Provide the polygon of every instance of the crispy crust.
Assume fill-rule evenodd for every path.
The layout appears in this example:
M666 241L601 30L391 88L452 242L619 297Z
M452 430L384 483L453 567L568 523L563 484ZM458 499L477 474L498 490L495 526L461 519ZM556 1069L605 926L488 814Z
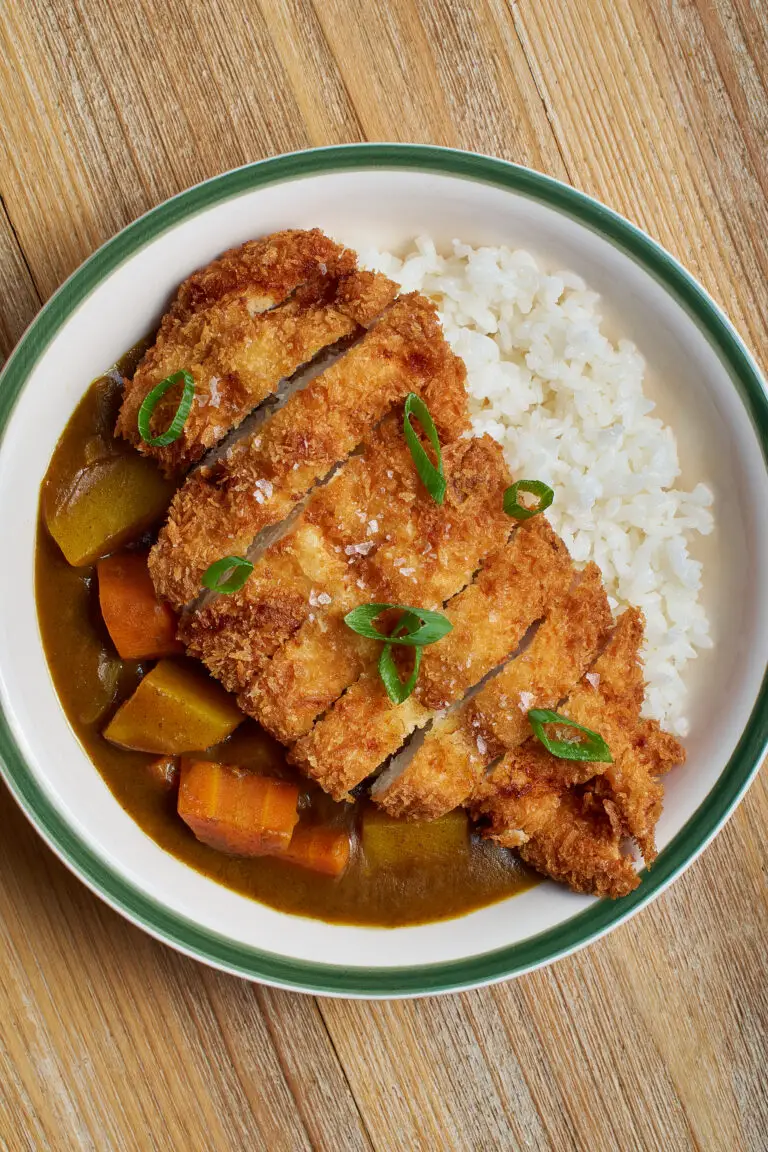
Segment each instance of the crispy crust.
M332 587L336 596L349 580L345 561L313 526L302 517L292 532L272 546L257 564L242 589L230 595L220 595L182 617L178 634L189 654L198 657L229 691L240 692L250 684L281 645L299 629L313 610L312 603L318 591Z
M527 863L545 875L567 884L576 891L615 898L625 895L638 886L639 878L630 858L622 855L620 837L604 809L594 806L560 780L541 772L541 756L521 748L505 757L494 773L493 789L487 797L482 790L474 800L475 813L485 824L484 834L504 846L516 849Z
M621 617L605 650L558 711L604 736L614 759L608 764L559 760L548 753L533 737L509 754L475 789L469 806L474 819L487 827L487 834L507 846L519 846L524 859L556 879L564 879L578 890L604 892L589 860L601 868L609 839L618 853L622 836L632 835L649 865L655 857L654 828L661 811L663 790L655 777L685 757L681 746L654 722L640 719L644 682L639 656L643 638L643 617L639 610L630 607ZM584 836L596 820L595 845L568 840L563 830L579 825ZM537 824L538 814L545 809L560 813L566 823ZM586 784L586 788L575 797L574 786ZM521 781L528 781L532 786L523 788Z
M437 608L469 582L483 557L503 543L509 532L509 520L503 512L502 496L509 479L500 446L488 437L453 442L443 452L447 489L445 503L438 508L419 480L402 433L402 416L386 420L363 456L349 461L338 478L307 508L307 517L343 548L350 575L349 595L333 595L332 604L315 612L240 699L241 707L284 743L296 740L379 656L379 645L361 640L343 622L344 613L361 603L375 601Z
M516 530L509 544L485 561L476 579L453 603L453 612L448 613L454 625L453 630L438 643L425 651L416 692L424 705L433 711L447 707L516 649L530 625L542 616L548 605L565 594L571 579L571 562L567 549L543 516Z
M332 621L341 621L344 612L369 598L415 601L413 590L391 561L392 539L398 540L400 566L417 564L421 582L417 603L441 602L469 578L482 555L502 539L508 525L500 499L508 478L500 447L488 437L480 441L457 441L446 447L445 462L449 493L438 525L434 524L436 506L418 480L402 431L402 415L392 414L365 440L363 453L347 461L334 478L311 496L296 524L259 559L242 590L212 600L184 617L179 634L187 645L232 692L254 688L266 661L306 622L302 635L306 644L275 657L282 667L301 664L307 650L312 653L308 671L327 688L339 671L336 651L322 643ZM416 552L415 542L404 538L401 513L396 497L418 489L415 500L407 502L405 513L418 541L427 540L434 555L429 559ZM487 513L479 542L471 553L463 520L473 523L477 512ZM342 624L342 632L354 651L354 634ZM343 681L329 703L352 681ZM493 487L489 483L492 465L496 465ZM375 656L376 645L361 646Z
M262 311L279 303L323 266L332 266L344 258L344 249L318 229L281 231L228 250L217 259L195 272L181 285L171 308L171 315L180 320L235 295L245 296L253 311ZM355 261L354 254L349 253L352 267Z
M543 517L516 531L509 544L488 558L476 580L450 601L445 610L454 630L424 651L418 686L410 698L397 707L390 702L378 674L366 673L337 702L324 718L294 746L289 757L336 799L346 798L350 789L374 771L388 755L393 755L414 729L423 726L438 708L450 705L517 647L529 626L542 615L551 599L564 595L570 578L570 560L566 550Z
M392 816L420 820L432 820L466 801L485 769L505 751L512 750L531 736L526 709L533 707L553 708L587 670L607 638L613 622L598 567L590 563L577 586L553 606L527 649L512 661L477 694L444 719L437 720L400 774L383 786L378 781L371 791L372 798ZM520 706L521 693L527 693L526 708Z
M685 762L686 756L685 749L673 735L663 731L656 720L642 719L633 733L633 745L635 753L640 758L648 772L655 777L665 774L674 767L681 765Z
M410 391L455 390L434 417L445 440L455 439L468 425L463 371L443 338L434 306L417 292L399 298L357 346L295 395L252 436L237 443L223 460L194 472L174 497L165 527L150 555L150 571L159 595L179 608L195 597L203 572L215 560L226 555L245 552L260 530L283 519L313 484L350 453L392 405Z
M622 613L607 649L592 670L599 678L594 684L585 678L570 696L563 713L586 727L599 731L611 749L613 762L605 766L605 781L599 789L614 806L625 832L635 839L648 865L656 856L654 829L662 809L663 787L649 769L647 757L636 750L634 741L640 722L640 713L644 697L644 683L640 652L643 640L644 624L642 613L633 607Z
M252 314L245 296L231 296L180 319L172 312L165 316L154 345L146 353L131 382L125 381L125 394L115 431L143 453L156 459L165 475L181 475L248 415L287 378L324 349L345 338L358 334L393 300L397 287L384 277L354 271L354 255L343 252L343 258L327 265L325 275L316 271L286 302L266 311ZM147 394L162 380L183 367L191 373L195 383L195 399L181 435L168 446L147 445L138 432L138 411ZM174 389L156 407L151 427L155 435L170 425L181 393Z

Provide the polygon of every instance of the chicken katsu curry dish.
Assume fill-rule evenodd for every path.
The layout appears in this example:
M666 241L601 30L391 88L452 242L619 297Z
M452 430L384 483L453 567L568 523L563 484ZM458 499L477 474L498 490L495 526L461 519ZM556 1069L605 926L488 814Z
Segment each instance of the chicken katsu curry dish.
M69 723L119 803L161 847L219 883L282 910L338 922L399 926L454 916L510 896L546 876L583 893L619 898L640 885L639 863L653 864L665 773L685 760L684 663L711 642L699 600L700 565L688 555L689 535L712 529L709 490L678 491L676 444L643 393L642 360L626 341L614 346L601 332L595 295L572 273L545 274L527 253L461 246L444 257L425 239L403 260L381 253L356 254L318 231L293 230L246 242L183 282L155 334L90 386L59 440L42 487L36 565L37 608L50 671Z

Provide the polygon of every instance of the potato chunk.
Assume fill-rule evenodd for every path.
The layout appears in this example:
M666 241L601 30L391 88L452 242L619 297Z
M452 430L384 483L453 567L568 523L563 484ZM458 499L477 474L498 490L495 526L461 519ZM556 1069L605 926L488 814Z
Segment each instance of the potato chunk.
M444 858L447 865L454 858L467 852L469 843L467 814L463 809L457 809L432 822L411 822L389 817L378 808L368 807L364 812L362 824L362 845L367 865L372 868L395 867Z
M185 759L182 763L178 807L178 813L199 840L217 850L231 855L256 856L283 852L288 848L298 817L297 809L299 790L296 785L280 780L255 774L239 767L211 762Z
M187 664L163 659L143 679L134 693L119 709L104 731L107 739L126 748L167 755L203 750L226 738L244 719L233 699L218 685Z
M174 486L162 477L154 464L134 454L103 458L78 470L69 483L53 486L45 485L44 512L46 526L67 560L72 566L85 566L118 547L135 539L160 519L168 506Z

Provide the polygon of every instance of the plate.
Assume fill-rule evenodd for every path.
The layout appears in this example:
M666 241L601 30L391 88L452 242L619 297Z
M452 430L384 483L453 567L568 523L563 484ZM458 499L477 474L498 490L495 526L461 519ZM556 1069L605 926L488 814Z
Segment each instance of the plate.
M399 145L352 145L281 156L219 176L168 201L131 225L94 254L51 299L24 335L0 378L0 538L13 544L13 560L0 571L0 753L8 786L41 835L73 871L108 903L159 939L213 966L268 983L327 995L400 997L466 988L519 974L571 952L612 929L659 894L705 847L734 809L760 764L768 738L768 603L762 591L768 584L768 475L765 456L768 415L765 382L733 327L700 285L649 237L607 208L549 177L492 158L430 147ZM399 929L357 928L287 915L230 892L163 852L121 809L79 745L58 703L42 650L34 601L33 560L39 487L58 436L89 382L156 324L181 279L228 247L280 228L315 226L354 247L401 248L423 232L444 246L453 240L527 247L549 268L565 267L581 274L603 297L610 325L634 341L648 361L651 381L660 382L660 409L680 432L688 483L701 468L715 490L716 536L704 579L717 648L699 661L691 678L689 761L668 778L665 810L658 828L660 855L635 892L616 903L579 896L550 883L452 921Z

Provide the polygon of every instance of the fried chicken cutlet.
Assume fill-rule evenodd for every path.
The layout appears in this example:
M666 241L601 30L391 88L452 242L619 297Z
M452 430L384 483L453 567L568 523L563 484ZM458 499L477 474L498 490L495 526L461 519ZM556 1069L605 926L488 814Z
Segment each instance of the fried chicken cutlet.
M172 310L164 317L154 345L146 352L131 381L124 382L124 398L115 431L145 455L154 456L165 475L179 476L241 423L249 413L325 349L336 347L341 340L361 334L394 298L396 286L381 275L356 271L352 254L343 251L328 261L279 305L254 314L246 296L232 296L179 319ZM191 374L195 387L192 406L179 437L166 446L151 445L140 436L137 415L146 396L158 383L183 368ZM149 426L155 436L167 429L178 405L182 390L180 383L156 405Z
M649 864L655 856L653 830L661 808L661 790L655 778L674 762L682 762L685 754L674 738L660 731L654 722L641 720L642 668L638 660L643 631L642 613L630 608L620 618L605 650L571 693L559 713L601 734L611 750L613 763L568 760L555 757L533 736L507 754L474 790L469 806L473 819L485 828L484 834L505 846L517 848L525 861L555 879L564 880L577 890L618 896L636 886L637 881L630 858L621 856L621 840L632 834Z
M162 321L153 345L147 350L132 379L124 381L124 398L115 431L143 453L154 457L167 476L180 475L290 375L324 347L355 331L361 314L369 323L394 297L396 287L381 276L380 285L387 291L380 295L366 274L356 273L356 255L317 231L288 230L233 248L183 282ZM179 438L165 446L150 445L140 436L136 417L146 395L165 378L182 369L190 371L195 383L194 401ZM156 434L168 428L182 393L179 385L157 403L150 428Z
M237 442L223 458L194 472L174 496L166 523L150 555L150 572L159 595L179 608L196 597L202 576L210 564L223 556L245 553L261 530L284 519L313 485L350 454L393 404L414 390L426 400L444 443L456 438L468 428L464 365L445 343L434 305L417 293L399 297L358 343L299 392L252 434Z
M613 623L599 568L591 563L583 572L577 585L552 606L529 646L486 683L479 692L431 726L419 747L406 751L373 783L371 798L393 817L420 820L435 819L466 801L486 769L498 757L527 740L531 733L527 715L529 708L553 708L566 695L592 663L607 638Z
M544 614L550 601L565 594L572 573L567 550L543 517L515 530L509 543L487 558L476 580L446 604L445 613L454 629L424 651L419 678L413 694L400 705L392 704L375 669L365 673L292 749L288 757L335 799L348 799L348 792L398 750L415 729L425 726L437 711L452 704L516 648L529 627Z
M343 624L343 613L370 599L438 606L470 581L483 556L502 543L509 531L509 519L503 513L502 494L509 480L500 446L488 437L455 441L444 448L443 459L447 485L446 502L438 508L420 481L403 434L402 413L391 414L365 439L362 453L348 460L328 484L314 490L295 526L265 552L242 588L231 595L217 597L183 617L180 634L191 654L199 657L230 691L245 691L244 709L258 716L259 686L263 678L271 688L279 679L274 666L293 667L294 677L277 692L282 706L297 707L295 685L302 676L314 679L322 700L332 703L351 680L339 680L340 665L331 648L320 649L323 638L330 643L333 621L351 643L360 641L354 659L362 659L361 646L367 654L366 664L377 655L377 643L360 638ZM317 634L318 658L307 665L307 637ZM280 648L301 627L302 642ZM414 593L411 573L419 573L419 584ZM300 700L303 712L309 711L306 695ZM318 712L311 709L307 728Z
M503 509L503 493L510 480L500 446L488 436L458 440L443 449L443 461L447 486L444 504L438 507L420 480L403 435L401 414L390 423L385 422L362 459L350 461L335 482L308 509L308 518L342 546L351 579L349 593L319 606L240 698L240 707L286 744L305 734L315 720L379 657L380 645L353 632L344 622L344 613L365 602L402 604L437 609L469 583L484 557L505 543L511 524Z

